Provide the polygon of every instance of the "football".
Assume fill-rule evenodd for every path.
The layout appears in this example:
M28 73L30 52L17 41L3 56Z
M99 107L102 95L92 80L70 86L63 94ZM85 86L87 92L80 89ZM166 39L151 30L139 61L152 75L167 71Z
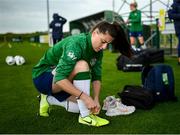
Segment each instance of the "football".
M7 56L5 60L8 65L14 65L15 64L15 60L13 56Z
M25 61L24 57L17 55L14 57L16 65L18 65L19 66L24 64L25 62Z

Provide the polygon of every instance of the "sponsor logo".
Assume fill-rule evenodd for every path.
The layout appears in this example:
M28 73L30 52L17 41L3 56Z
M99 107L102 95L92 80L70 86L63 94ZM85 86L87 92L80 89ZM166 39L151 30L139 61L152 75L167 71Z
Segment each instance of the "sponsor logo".
M77 58L74 53L75 52L72 51L68 52L67 56L71 58L70 59L74 60L78 59Z
M61 27L61 23L55 23L55 27Z

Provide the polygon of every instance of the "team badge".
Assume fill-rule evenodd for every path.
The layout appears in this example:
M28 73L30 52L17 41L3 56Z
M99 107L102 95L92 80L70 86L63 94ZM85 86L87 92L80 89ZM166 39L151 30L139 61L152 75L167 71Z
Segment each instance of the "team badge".
M94 66L97 60L98 59L94 58L92 60L91 58L90 65L93 66Z

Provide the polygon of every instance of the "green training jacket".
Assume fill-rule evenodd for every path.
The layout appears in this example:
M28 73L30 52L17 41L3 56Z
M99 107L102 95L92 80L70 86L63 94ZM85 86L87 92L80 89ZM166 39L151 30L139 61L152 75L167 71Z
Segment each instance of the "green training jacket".
M131 11L129 15L129 18L128 18L130 25L129 27L131 32L139 32L143 30L142 24L141 21L141 11L136 9L135 11Z
M92 81L97 80L101 80L101 68L103 53L103 51L97 52L94 51L92 47L91 38L91 33L82 33L82 34L71 36L68 37L59 42L54 46L53 47L48 49L37 65L35 65L32 71L32 78L35 78L41 75L42 73L47 72L51 72L54 67L56 67L56 73L54 82L55 82L68 78L68 77L74 68L76 62L80 60L84 60L89 64L91 73Z

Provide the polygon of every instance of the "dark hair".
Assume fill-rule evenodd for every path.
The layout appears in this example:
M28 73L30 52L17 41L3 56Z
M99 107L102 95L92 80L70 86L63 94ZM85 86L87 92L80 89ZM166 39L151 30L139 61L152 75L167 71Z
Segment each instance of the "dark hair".
M95 26L94 27L91 31L92 32L96 29L98 29L100 33L106 34L104 33L108 32L110 36L111 35L114 39L112 43L113 46L115 50L117 50L122 54L128 57L131 57L132 55L131 46L127 38L127 34L125 33L123 29L120 25L119 23L115 22L111 23L104 21L103 21L99 23Z
M113 41L112 43L114 47L115 50L119 50L120 53L128 57L131 57L133 53L132 52L131 46L129 42L127 32L126 34L124 30L119 23L115 22L112 24L115 28L117 33L117 35Z
M107 31L114 39L117 35L117 34L116 30L114 26L108 22L104 21L103 21L99 23L92 28L91 32L92 32L96 29L98 29L100 33L106 34Z

